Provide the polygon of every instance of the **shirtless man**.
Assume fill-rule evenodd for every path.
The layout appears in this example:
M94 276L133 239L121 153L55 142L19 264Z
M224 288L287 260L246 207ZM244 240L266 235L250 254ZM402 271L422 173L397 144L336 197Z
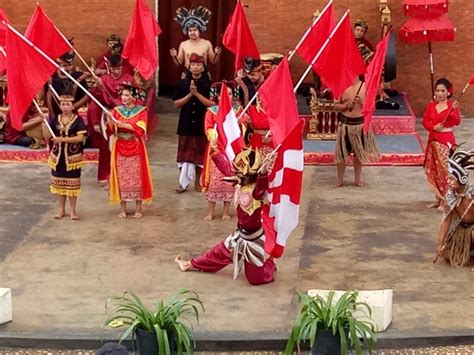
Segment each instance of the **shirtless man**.
M362 174L362 164L371 161L378 161L379 155L372 132L364 133L363 128L364 118L362 112L362 108L366 93L366 85L358 76L353 85L346 89L339 101L335 102L334 111L341 112L337 132L336 149L335 158L337 165L337 179L333 187L339 187L343 186L343 179L348 157L352 152L354 155L354 171L355 177L354 184L358 187L362 187L361 172Z
M184 64L185 69L189 69L190 59L192 52L204 57L204 64L208 66L208 63L215 64L218 62L222 49L217 45L214 51L211 42L200 37L201 34L207 30L207 24L212 13L206 8L202 6L198 6L190 9L183 8L179 8L176 13L175 19L182 27L183 34L188 35L189 39L180 43L178 50L171 48L170 53L174 62L178 67Z
M448 161L449 165L448 186L448 191L445 198L445 206L444 217L440 229L435 256L432 262L436 262L439 257L442 257L453 266L465 266L469 264L471 251L474 249L474 190L469 183L469 176L468 169L474 169L474 149L468 152L459 150L453 153Z

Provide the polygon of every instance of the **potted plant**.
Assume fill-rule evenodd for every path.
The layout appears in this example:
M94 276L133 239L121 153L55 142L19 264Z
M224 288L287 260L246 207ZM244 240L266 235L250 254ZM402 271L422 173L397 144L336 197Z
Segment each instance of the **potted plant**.
M169 355L173 353L182 354L184 350L188 354L193 354L194 344L191 333L191 326L182 322L188 321L187 316L194 317L199 324L199 312L204 310L203 304L196 292L180 288L167 302L159 301L154 309L147 308L136 294L130 291L125 292L123 296L112 298L106 308L111 304L113 308L113 314L106 322L107 326L115 328L123 326L127 327L121 335L119 342L132 335L132 342L136 338L137 349L139 354L143 355L158 354L164 354Z
M361 311L370 321L371 313L371 309L369 305L363 302L357 302L357 297L358 293L355 291L346 291L335 303L334 298L335 292L331 291L328 296L327 300L318 295L314 297L298 292L298 299L301 306L301 310L296 319L285 350L285 355L291 355L296 345L299 349L299 343L309 340L311 348L312 354L339 354L346 355L348 346L349 345L354 348L357 355L362 354L362 348L361 337L367 344L369 351L373 350L376 341L373 326L369 321L355 319L354 314L356 310Z

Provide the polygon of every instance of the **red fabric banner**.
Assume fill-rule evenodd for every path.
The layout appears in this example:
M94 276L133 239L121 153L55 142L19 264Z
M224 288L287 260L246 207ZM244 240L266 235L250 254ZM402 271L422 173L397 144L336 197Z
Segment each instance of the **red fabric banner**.
M8 50L7 61L8 100L10 107L10 113L13 127L20 131L22 124L22 117L30 106L35 96L42 88L45 82L49 79L56 69L56 67L46 59L10 29L7 27L6 40Z
M326 40L329 36L334 26L335 22L333 8L333 3L331 3L323 14L321 14L317 21L317 23L312 26L310 31L305 39L300 46L297 52L302 59L309 65L312 61Z
M230 51L235 54L235 69L238 70L243 67L242 58L247 57L260 58L258 48L252 34L244 12L243 6L241 2L238 0L233 14L223 36L223 45Z
M353 33L350 17L346 16L324 50L321 55L313 66L313 70L320 76L324 84L332 90L335 98L340 98L346 88L353 84L356 76L365 73L366 69L364 62L357 47Z
M135 7L131 23L124 46L122 57L128 60L129 63L138 70L145 80L150 79L158 66L158 51L156 37L162 32L153 13L148 6L143 0L136 0Z
M45 13L40 5L38 3L26 30L25 35L28 39L52 59L56 59L65 53L69 51L72 47L65 37L62 35L54 24Z
M2 22L4 21L8 23L10 23L10 22L4 11L0 8L0 46L5 47L6 45L6 28L3 24Z
M286 56L275 70L271 74L258 91L258 94L262 102L262 105L268 118L275 146L282 143L290 132L299 121L299 115L295 95L293 91L293 84L289 67L288 59Z
M373 113L375 110L375 105L376 97L381 85L381 75L384 67L387 49L388 46L390 33L388 33L377 45L375 55L373 59L368 66L366 76L365 75L366 93L365 99L362 110L364 117L364 131L368 132L372 118Z
M473 74L469 81L470 84L473 85L474 85L474 74Z

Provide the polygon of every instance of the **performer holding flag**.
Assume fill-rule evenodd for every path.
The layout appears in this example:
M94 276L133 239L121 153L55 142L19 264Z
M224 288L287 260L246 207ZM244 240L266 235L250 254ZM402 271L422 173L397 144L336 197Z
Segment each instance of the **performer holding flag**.
M217 130L220 134L219 143L216 139L211 145L213 161L225 176L225 180L236 184L235 201L238 221L236 230L225 239L200 256L189 260L183 260L179 254L175 259L181 271L191 271L216 272L230 264L234 263L234 271L233 275L235 280L243 268L249 284L256 285L266 284L274 281L274 273L276 269L273 259L264 252L265 236L262 224L262 208L265 194L268 187L268 179L267 170L273 163L273 157L263 158L259 152L249 149L241 150L243 143L243 137L235 135L237 122L230 103L227 88L223 83L222 87L218 112L219 117ZM232 161L227 157L236 156Z

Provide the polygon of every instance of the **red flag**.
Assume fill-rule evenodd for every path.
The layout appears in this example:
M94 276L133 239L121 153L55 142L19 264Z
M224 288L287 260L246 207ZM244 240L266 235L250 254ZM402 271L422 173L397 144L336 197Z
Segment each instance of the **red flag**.
M38 3L32 16L29 24L26 30L25 35L28 39L52 59L56 59L65 53L69 51L72 47L66 38L60 32L54 24L45 13L41 6Z
M6 53L3 47L1 45L0 47L0 75L3 75L5 70L6 70Z
M13 127L20 131L22 124L22 117L30 106L35 96L41 89L46 81L49 79L56 69L56 67L35 50L33 47L28 44L9 28L7 28L6 39L8 51L7 60L8 101L10 106L10 113Z
M245 144L235 113L231 105L228 90L226 85L222 84L221 92L220 94L218 112L216 122L217 122L218 144L221 151L225 152L226 155L230 162L234 161L235 156L240 153Z
M156 37L162 32L153 13L148 6L143 0L136 0L134 12L123 50L122 57L128 60L130 64L138 70L145 80L150 79L158 65L158 51Z
M10 22L4 11L0 8L0 46L5 47L6 45L6 28L3 24L3 21L7 22L5 23L10 23Z
M271 74L258 91L258 94L262 102L262 105L268 117L271 133L272 131L273 141L275 145L281 144L292 129L299 122L299 115L295 95L293 91L293 84L289 68L288 58L286 56L275 70Z
M387 49L390 37L390 32L377 44L375 55L367 68L367 72L365 77L366 93L362 111L364 115L364 131L368 132L372 118L373 113L375 110L375 105L376 97L381 85L381 77L384 66Z
M269 204L263 206L263 212L262 216L265 235L265 251L273 257L280 257L283 253L288 237L298 224L299 218L299 210L302 188L304 162L303 143L302 135L304 124L304 120L300 120L286 138L278 151L278 156L276 160L272 171L269 176L269 181L268 196Z
M223 37L223 45L235 55L235 67L236 71L243 67L242 58L247 57L260 58L260 55L246 18L242 3L238 0L235 9Z
M333 8L333 3L332 2L318 18L316 23L311 27L310 31L307 36L301 44L297 52L306 63L310 64L322 46L325 41L329 36L331 32L334 27L335 22Z
M474 85L474 74L473 74L469 81L469 84Z
M357 47L353 33L349 15L347 15L337 29L333 32L333 36L324 50L321 55L313 66L313 70L320 76L324 84L330 88L336 98L340 98L346 88L353 84L356 76L365 73L366 69L364 62Z

